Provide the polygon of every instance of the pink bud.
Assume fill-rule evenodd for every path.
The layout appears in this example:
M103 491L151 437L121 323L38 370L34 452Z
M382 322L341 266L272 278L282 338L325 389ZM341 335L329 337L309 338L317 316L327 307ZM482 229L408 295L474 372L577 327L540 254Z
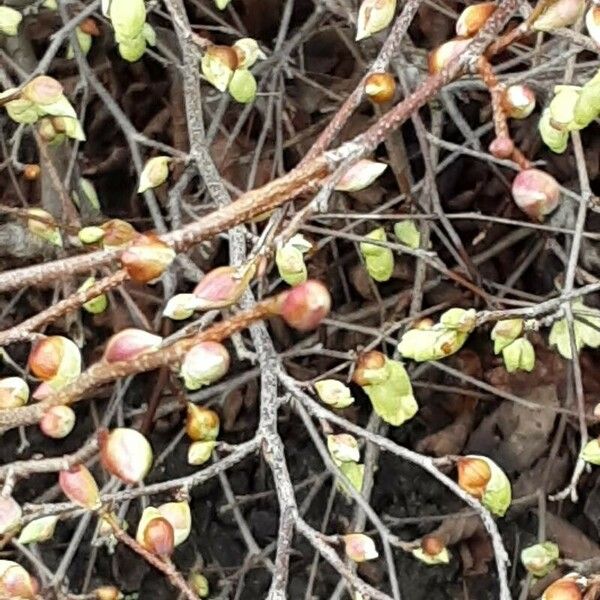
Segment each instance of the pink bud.
M76 418L74 411L68 405L57 405L51 407L43 416L39 423L41 431L47 436L56 439L61 439L67 436L72 430L75 424Z
M104 431L99 434L101 463L106 470L126 483L132 484L141 482L150 470L153 459L152 449L146 438L136 430L127 428L117 428L108 433Z
M84 465L77 465L68 470L60 471L59 476L59 484L64 494L74 503L84 508L95 510L101 506L100 494L95 480L89 470Z
M173 261L176 255L175 251L153 234L140 234L134 240L122 253L120 257L121 264L126 270L131 279L140 283L147 283L161 276Z
M26 404L29 398L29 388L25 380L19 377L9 377L0 379L0 410L14 408L22 406Z
M189 350L183 359L180 371L180 375L184 380L185 385L187 389L194 390L213 383L222 377L227 373L230 363L230 357L228 351L222 344L217 342L208 341L198 343Z
M0 496L0 537L12 530L15 529L20 525L22 516L22 510L19 504L11 497Z
M105 361L110 363L131 360L146 352L156 350L162 342L163 338L159 336L143 330L134 328L127 328L112 336L107 343L103 357Z
M489 144L489 150L492 155L497 158L501 159L505 159L510 158L514 150L514 143L510 138L506 137L497 137Z
M32 399L39 401L46 399L54 393L54 391L48 383L44 381L35 389L32 395Z
M289 326L300 331L308 331L316 328L327 315L331 307L331 297L329 292L325 286L320 282L315 280L309 280L301 284L282 294L281 296L279 313Z
M62 85L56 80L46 75L42 75L35 78L25 85L22 91L22 96L28 100L36 104L47 105L55 103L62 97L63 91Z
M512 185L512 195L518 207L532 218L537 220L542 221L545 216L555 210L558 205L560 198L560 190L559 185L555 179L550 175L538 169L531 168L521 171L515 178Z
M193 294L200 302L199 309L206 310L225 307L234 304L242 296L254 274L255 270L254 265L240 268L229 266L219 267L208 272L195 288Z
M508 87L505 92L504 101L504 109L509 117L516 119L525 119L535 110L536 100L535 94L532 89L525 85L517 84Z
M37 584L27 571L21 565L9 560L0 560L0 597L12 600L30 600L36 597L37 589Z
M378 553L372 539L364 534L358 533L354 533L343 536L346 555L355 562L362 562L374 559L378 557Z
M462 54L465 51L471 40L470 38L454 38L441 45L428 54L428 66L430 74L437 74L451 62L455 58Z
M146 549L160 557L167 557L171 555L174 549L174 533L173 528L167 519L162 517L155 517L146 524L143 535L144 545Z
M183 501L179 502L172 502L166 503L158 507L159 514L170 523L173 529L174 535L174 545L177 546L182 543L188 538L191 531L192 519L190 508L188 502Z
M28 358L28 366L32 373L41 380L50 382L55 381L62 385L55 385L49 384L54 390L71 381L78 376L81 371L81 355L77 346L68 338L61 336L49 336L41 339L34 344Z

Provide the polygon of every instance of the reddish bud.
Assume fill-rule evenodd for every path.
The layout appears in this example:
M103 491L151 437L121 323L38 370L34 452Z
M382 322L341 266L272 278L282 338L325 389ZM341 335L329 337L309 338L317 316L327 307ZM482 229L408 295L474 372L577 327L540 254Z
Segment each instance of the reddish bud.
M174 549L174 533L173 528L167 519L163 517L155 517L146 524L144 531L143 538L145 548L151 552L161 557L167 557L171 555Z
M140 234L135 239L122 253L120 257L121 263L126 270L131 279L140 283L147 283L161 276L170 265L176 256L176 252L156 236L151 234Z
M557 208L560 198L560 190L559 185L555 179L550 175L538 169L531 168L521 171L515 178L512 185L512 194L516 204L519 208L533 219L542 221L546 215L552 212Z
M36 77L24 86L21 93L22 97L36 104L47 105L57 102L62 97L63 91L63 87L58 81L51 77L44 75Z
M27 571L21 565L9 560L0 560L0 597L9 599L28 600L35 598L38 588L37 584Z
M430 74L437 74L444 68L454 59L461 55L466 49L470 42L470 38L455 38L448 41L429 53L428 60L428 66Z
M578 584L573 579L565 578L561 578L550 585L543 593L542 600L582 600L583 596Z
M360 355L357 361L352 380L360 386L370 385L383 382L388 378L387 359L385 355L380 352L374 350Z
M180 374L184 381L186 388L192 390L196 390L206 385L210 385L225 375L229 369L230 361L230 357L228 351L221 343L208 341L198 343L189 350L185 356L181 365Z
M456 32L458 36L465 37L470 37L476 34L495 10L496 6L494 2L484 2L469 6L464 9L456 23Z
M354 533L343 536L346 555L353 561L358 563L370 560L376 559L378 555L375 545L372 539L366 535L361 533Z
M59 484L64 494L74 503L86 509L95 510L101 506L100 494L95 480L89 470L84 465L77 465L68 470L59 471Z
M219 267L208 272L195 288L193 294L199 301L198 309L202 310L206 310L225 307L234 304L242 296L254 274L255 270L254 264L240 268L229 266Z
M83 32L95 37L101 36L101 32L95 19L91 18L87 18L81 22L78 28Z
M367 76L364 87L365 93L372 101L379 104L387 102L393 99L395 93L396 85L394 77L390 73L384 72L376 72Z
M100 448L100 457L103 467L110 473L126 483L132 484L141 482L150 470L153 459L152 449L147 439L139 432L133 429L125 428L117 428L108 433L104 431L99 434Z
M497 137L489 144L489 150L492 155L497 158L502 159L506 159L510 158L514 150L514 142L508 137Z
M105 249L119 249L125 247L139 235L135 228L125 221L118 219L112 219L102 224L100 227L104 232L104 236L102 238L102 242Z
M235 49L229 46L221 45L212 45L206 50L206 54L224 64L233 72L238 67L239 61L238 55Z
M43 381L47 381L52 389L57 390L74 380L81 373L81 355L78 347L70 340L62 336L48 336L36 342L31 351L28 360L28 367L33 374Z
M41 171L39 164L27 164L23 171L23 175L26 180L30 181L34 181L38 179L40 175Z
M331 297L329 291L321 282L314 280L309 280L280 295L279 313L288 325L299 331L307 331L315 329L328 314L331 307Z
M75 424L76 418L74 411L68 405L57 405L51 407L43 416L39 424L40 428L45 435L51 438L58 439L65 438L72 430Z
M441 553L445 549L445 545L442 540L435 536L431 535L428 535L423 537L421 541L421 547L424 552L430 556L436 556Z
M112 336L107 343L103 357L105 361L110 363L131 360L146 352L156 350L162 342L163 338L143 330L134 328L128 328Z
M458 473L458 483L461 488L470 494L478 498L482 498L486 487L491 478L491 470L487 462L481 459L473 458L460 458L457 463Z

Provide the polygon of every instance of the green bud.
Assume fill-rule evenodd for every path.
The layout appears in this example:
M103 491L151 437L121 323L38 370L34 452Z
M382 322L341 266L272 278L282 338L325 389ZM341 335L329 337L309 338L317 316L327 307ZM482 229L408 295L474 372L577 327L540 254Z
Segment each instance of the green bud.
M545 576L556 567L559 556L559 548L555 543L549 542L544 542L523 549L521 553L521 561L527 571L536 577L540 578Z
M77 40L80 48L84 56L88 54L92 44L92 37L90 34L83 31L78 27L75 30ZM74 52L73 47L69 44L66 55L66 59L74 59Z
M190 293L186 293L182 294L178 294L170 298L163 312L163 316L176 320L184 320L190 318L197 309L201 308L201 303L200 306L197 297Z
M382 282L389 280L393 272L394 266L394 261L393 252L388 248L366 242L360 242L360 249L364 259L367 271L372 278L377 281ZM370 240L385 242L386 238L385 230L381 227L370 232L365 237Z
M193 572L190 576L189 581L190 585L195 593L201 598L207 598L210 593L210 589L208 580L205 576L198 572Z
M206 463L211 457L217 442L210 440L212 441L195 441L189 446L187 460L190 465L199 466Z
M386 28L391 22L394 16L396 5L396 0L362 0L359 10L357 21L357 28L356 41L364 39Z
M31 208L26 212L33 217L41 217L41 219L32 218L28 219L27 224L28 229L31 233L52 244L59 247L63 245L61 233L57 225L53 216L45 210L38 208Z
M105 231L101 227L93 226L89 226L81 229L78 233L78 237L83 244L93 244L101 241L105 234Z
M357 463L360 459L360 453L357 440L350 434L343 433L341 434L327 436L327 446L330 454L337 466L343 463L348 462L353 462Z
M578 352L584 346L595 348L600 347L600 310L585 306L581 300L577 300L572 303L572 308L574 319L573 327L575 339L575 345ZM559 353L565 358L572 359L572 355L568 325L565 318L555 322L550 330L549 341L550 345L556 346Z
M167 156L158 156L148 160L144 166L140 177L140 181L138 189L138 193L142 193L151 188L155 188L162 184L167 180L169 173L169 163L171 159Z
M420 247L420 233L414 221L410 220L402 220L394 225L394 232L399 242L411 248L416 249Z
M462 347L468 336L468 334L460 332L456 330L449 330L437 325L430 329L411 329L404 333L398 345L398 351L405 358L409 358L418 362L442 359L455 353Z
M108 15L116 32L120 37L135 38L141 34L146 18L146 10L144 0L111 0L108 10Z
M91 314L99 314L105 311L108 305L108 299L105 294L101 294L93 298L82 305L84 309ZM89 277L80 287L77 291L85 291L92 287L96 282L95 277Z
M574 108L574 121L577 127L582 128L588 125L600 115L600 69L594 77L583 86L576 104Z
M246 69L236 69L229 83L228 91L237 102L245 104L250 103L255 99L257 91L257 83L254 77L250 71Z
M231 0L214 0L215 4L218 9L223 10L227 7Z
M554 89L555 95L549 106L550 117L552 125L559 130L568 131L574 128L574 112L575 106L579 98L581 90L580 86L566 85L557 85Z
M412 550L412 555L419 560L428 565L432 565L447 564L450 562L450 554L447 548L445 547L438 553L434 555L427 554L421 547Z
M26 124L32 124L38 121L39 116L38 111L34 103L23 98L18 98L5 104L5 108L10 118L17 123ZM15 90L7 90L7 93L11 92Z
M502 353L503 358L507 371L510 373L520 370L531 372L535 365L535 352L532 344L525 338L519 338L514 341L503 348Z
M581 453L581 458L588 463L596 465L600 465L600 443L598 439L594 439L586 444Z
M156 46L156 32L149 23L145 23L142 30L142 34L147 44L151 46Z
M242 38L233 44L233 48L238 56L238 69L248 69L255 64L258 59L265 59L266 55L260 48L256 40L252 38Z
M524 325L523 319L515 318L517 319L509 319L498 321L492 330L491 334L491 338L494 342L494 353L497 354L522 334Z
M289 285L294 286L307 280L307 269L304 260L302 251L292 244L288 243L276 250L275 261L281 278Z
M58 10L58 8L56 0L45 0L42 4L42 6L51 10Z
M222 92L226 91L234 75L234 72L237 67L238 59L234 49L226 46L211 46L205 52L201 60L201 69L204 76L209 83ZM234 91L237 94L240 88L245 87L239 83ZM244 75L240 83L244 84Z
M52 516L43 517L34 520L28 523L22 530L17 541L22 544L38 543L50 540L54 535L58 518L56 515L50 515Z
M20 12L10 7L0 6L0 34L11 36L16 36L18 32L18 28L23 18Z
M337 466L343 474L349 479L351 484L358 492L362 491L364 476L364 465L354 462L344 462ZM348 494L348 492L342 484L339 488L343 493Z
M321 401L329 406L339 409L345 408L349 406L354 402L354 398L352 397L350 388L338 380L332 379L326 379L315 382L314 386Z
M129 62L136 62L142 57L146 49L146 41L144 35L141 34L126 41L119 42L118 49L121 57Z
M475 328L476 322L476 311L472 309L451 308L443 313L440 318L440 325L447 329L455 330L464 333L470 333Z
M552 151L558 154L562 154L566 150L568 143L569 135L568 131L557 128L552 121L549 109L545 109L542 114L538 124L538 128L543 141Z

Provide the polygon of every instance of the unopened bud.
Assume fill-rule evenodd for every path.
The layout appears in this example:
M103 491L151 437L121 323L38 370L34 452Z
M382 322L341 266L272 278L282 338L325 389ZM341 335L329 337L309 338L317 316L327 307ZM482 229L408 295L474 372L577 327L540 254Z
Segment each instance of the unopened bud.
M364 39L386 28L392 22L396 8L396 0L362 0L359 10L357 21L357 28L356 41Z
M491 332L491 339L495 342L494 347L494 353L497 354L505 347L518 338L523 333L524 323L523 319L516 318L514 319L506 319L497 322Z
M549 542L544 542L522 549L520 557L522 562L527 571L536 577L540 578L545 576L554 569L559 558L559 548L555 543Z
M83 32L95 37L101 36L101 32L99 28L98 24L96 20L92 18L86 18L80 23L79 27Z
M444 43L429 53L428 60L428 66L430 74L437 74L444 68L454 59L464 53L471 40L468 38L455 38Z
M458 460L458 482L460 487L470 494L479 499L484 506L495 515L504 516L511 502L512 496L511 484L506 475L494 461L484 456L471 455Z
M323 403L334 408L341 409L348 407L354 402L350 388L340 381L333 379L318 380L314 385L319 397Z
M22 517L22 510L20 505L10 496L0 496L0 537L16 529L20 526Z
M150 282L160 277L173 261L176 255L174 250L156 236L151 234L140 234L133 241L122 253L120 257L121 264L133 281L144 283Z
M101 227L93 226L88 226L80 229L78 233L78 237L83 244L93 244L101 241L104 236L104 231Z
M315 329L328 314L331 307L331 297L329 291L321 282L314 280L309 280L280 295L279 303L279 313L289 326L302 332Z
M45 435L51 438L58 439L65 438L73 429L76 420L76 416L73 410L68 405L57 405L49 408L42 417L39 423L40 428Z
M174 549L174 533L173 528L167 519L163 517L157 517L150 520L144 527L142 539L142 544L146 549L160 557L167 557L171 555Z
M449 563L450 555L445 545L441 539L432 535L428 535L422 539L420 548L413 550L412 554L417 558L426 564L430 565L443 564Z
M84 303L83 307L89 314L99 314L105 311L108 305L108 299L106 294L101 294ZM80 292L85 291L92 287L96 282L95 277L89 277L80 287L78 290Z
M0 34L8 36L16 36L18 33L18 28L23 18L20 12L12 8L5 6L0 6Z
M404 219L394 225L394 233L399 242L413 249L416 249L420 247L421 237L419 230L413 220L408 219Z
M193 292L194 296L198 299L199 309L204 310L227 307L235 303L242 295L247 288L255 272L255 263L250 263L241 267L225 266L216 268L208 272L197 285Z
M341 434L327 436L327 446L330 454L336 463L337 464L347 462L358 462L360 459L360 453L357 440L352 435L343 433Z
M512 194L516 204L519 208L533 219L540 221L547 215L556 209L560 200L560 190L559 185L555 179L550 175L538 169L530 168L522 171L517 175L512 184Z
M14 376L0 379L0 410L15 408L25 405L28 401L29 397L29 387L24 379Z
M283 280L289 285L297 285L307 280L307 269L304 261L303 252L292 244L288 243L277 249L275 259L279 274Z
M585 0L557 0L547 4L545 9L539 17L533 22L532 26L533 30L550 32L563 27L567 27L574 24L584 12L585 8Z
M201 67L204 77L216 88L222 92L226 91L235 71L238 67L238 57L236 51L232 48L228 46L213 45L206 50L201 61Z
M20 533L18 540L20 544L39 543L50 540L54 535L59 516L51 515L37 519L30 522L24 527Z
M177 546L184 542L188 538L191 531L192 519L190 508L188 502L183 501L179 502L172 502L166 503L158 507L159 514L170 523L173 529L174 535L174 545Z
M12 600L33 600L36 596L37 590L37 586L30 574L19 564L9 560L0 560L0 596Z
M228 85L228 91L234 100L240 103L245 104L253 102L256 97L257 91L257 83L255 77L249 70L238 68L234 72Z
M48 383L53 390L58 390L76 379L81 372L81 355L78 347L70 340L62 336L50 336L37 341L31 350L28 360L28 367L35 376Z
M186 426L186 433L193 441L213 441L217 439L220 427L220 420L218 414L214 411L210 409L198 406L192 403L188 403L187 409Z
M265 59L266 55L260 48L256 40L252 38L243 38L233 43L233 49L237 56L237 69L248 69L255 64L258 59Z
M600 440L596 439L593 439L586 444L583 449L581 453L581 459L591 464L600 465Z
M189 583L194 591L200 598L204 598L208 597L210 593L210 589L208 580L205 576L198 572L193 572L189 578Z
M349 168L340 179L335 186L336 191L353 192L359 191L371 185L388 167L385 163L378 162L367 159L360 159Z
M23 175L26 180L31 181L35 181L39 178L41 171L39 164L27 164L23 171Z
M195 311L201 309L201 303L194 294L188 293L181 293L170 298L163 312L163 316L175 320L185 320L192 316Z
M508 117L516 119L525 119L532 113L536 105L536 99L535 94L532 89L525 85L521 84L517 84L508 87L505 92L503 107Z
M538 124L540 135L544 143L554 152L561 155L567 148L569 137L569 133L568 129L561 126L552 120L550 109L546 108L543 112Z
M27 228L32 234L58 247L62 247L63 243L61 233L53 216L45 210L38 208L31 208L26 212L32 217L27 220Z
M375 103L380 104L391 101L394 97L396 86L395 79L390 73L384 72L375 72L367 76L364 87L365 94Z
M189 445L187 460L190 465L199 466L205 464L211 457L214 449L216 445L216 441L196 441Z
M345 546L345 552L348 558L358 563L375 559L379 556L374 543L372 539L365 534L357 533L345 535L344 534L343 539Z
M585 20L587 29L590 36L596 44L600 45L600 5L592 5L588 11Z
M364 260L366 269L368 273L375 281L382 282L388 281L392 276L394 268L394 256L392 250L384 246L366 241L360 243L360 250ZM378 228L366 234L365 239L377 242L387 242L386 231L382 228Z
M161 344L163 340L162 337L140 329L134 328L127 328L112 336L108 341L103 356L103 360L110 363L124 361L133 360L142 354L156 350Z
M380 352L374 350L360 355L357 361L352 380L362 387L369 385L377 384L385 382L389 377L389 370L386 356Z
M114 586L102 586L95 589L93 593L94 593L96 600L120 600L124 597L119 590L119 589Z
M140 177L140 181L138 189L138 193L142 193L151 188L157 187L161 185L167 180L169 172L169 164L171 159L167 156L158 156L148 160L144 166Z
M483 2L466 7L460 15L456 23L456 35L463 37L471 37L477 33L496 9L496 4L493 2Z
M63 96L63 86L55 79L46 75L41 75L36 77L23 87L21 94L22 97L38 105L51 105L59 101Z
M35 104L24 98L18 97L13 100L8 101L4 106L10 118L14 121L21 124L33 124L37 122L39 118L39 113ZM11 88L0 94L0 98L18 93L17 88Z
M125 221L118 219L113 219L103 223L100 227L104 233L102 239L103 247L108 250L115 250L123 248L133 241L139 234L134 227Z
M102 465L107 471L125 483L132 484L141 482L148 473L152 465L153 457L152 449L147 439L138 431L128 428L117 428L108 433L104 431L99 435L100 447L100 457Z
M84 465L77 465L68 470L59 471L59 484L64 494L68 497L70 501L82 507L91 510L97 510L101 505L99 490L95 480L89 470Z
M514 143L511 138L505 136L501 137L497 137L490 143L489 148L490 154L497 158L502 159L507 159L511 157L515 148Z
M458 475L458 483L461 488L473 496L480 498L483 496L486 487L491 477L491 470L489 465L485 460L474 458L460 458L457 463Z
M548 587L547 587L542 596L542 600L583 600L583 594L577 582L572 579L566 578L561 578L553 583Z
M183 360L180 371L180 375L183 379L186 388L190 390L196 390L202 387L213 383L224 376L228 371L230 363L230 356L225 346L217 342L207 341L196 344L188 351Z
M108 6L107 17L108 15L115 30L116 35L119 40L129 39L137 37L142 31L146 18L146 8L143 0L111 0Z

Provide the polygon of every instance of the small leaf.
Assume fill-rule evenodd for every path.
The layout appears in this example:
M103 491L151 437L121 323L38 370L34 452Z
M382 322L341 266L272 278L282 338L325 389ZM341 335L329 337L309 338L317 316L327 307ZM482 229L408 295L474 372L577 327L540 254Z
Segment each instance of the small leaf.
M585 461L591 464L596 465L600 465L600 443L598 439L594 439L586 444L581 453L581 458Z
M169 172L169 163L171 159L167 156L157 156L148 160L144 166L140 177L140 181L138 189L138 193L142 193L151 188L155 188L162 184L167 180Z
M365 465L354 462L344 462L339 465L340 471L349 479L351 484L358 492L362 492ZM342 484L340 487L343 493L348 493Z
M527 571L536 577L540 578L545 576L554 569L559 558L559 548L555 543L549 542L544 542L523 549L520 556L522 562Z
M390 279L393 273L394 265L394 259L393 252L388 248L367 242L360 242L360 249L364 259L367 271L372 278L379 282L384 282ZM381 227L372 231L364 237L368 239L376 241L385 242L386 238L385 230Z
M231 1L232 0L214 0L216 7L221 10L224 10L228 5Z
M522 334L524 324L523 319L509 319L498 321L492 330L491 335L491 339L495 342L494 347L494 353L497 354L501 351L518 337Z
M326 379L315 382L314 386L321 401L329 406L340 409L350 406L354 401L350 388L338 380L332 379Z
M416 249L420 247L420 233L414 221L410 220L402 220L394 225L394 232L399 242L411 248Z
M257 89L257 83L252 73L246 69L239 69L234 71L228 86L228 90L233 99L240 103L245 104L253 102L256 97Z
M50 516L44 517L33 520L24 527L19 536L18 541L22 544L37 543L47 541L53 538L58 518L55 514Z
M365 159L361 159L355 163L345 172L336 185L335 190L339 191L352 192L359 191L371 185L387 168L387 164Z
M520 370L531 372L535 365L535 352L532 344L525 338L519 338L503 348L502 353L504 363L508 372L511 373Z
M448 330L442 327L439 324L430 329L411 329L404 333L399 343L397 348L400 354L405 358L409 358L418 362L442 359L455 353L463 346L468 336L468 334L455 330Z
M432 565L447 564L450 562L450 554L447 548L444 548L442 551L435 555L430 555L426 553L421 547L412 550L413 556L428 565Z

